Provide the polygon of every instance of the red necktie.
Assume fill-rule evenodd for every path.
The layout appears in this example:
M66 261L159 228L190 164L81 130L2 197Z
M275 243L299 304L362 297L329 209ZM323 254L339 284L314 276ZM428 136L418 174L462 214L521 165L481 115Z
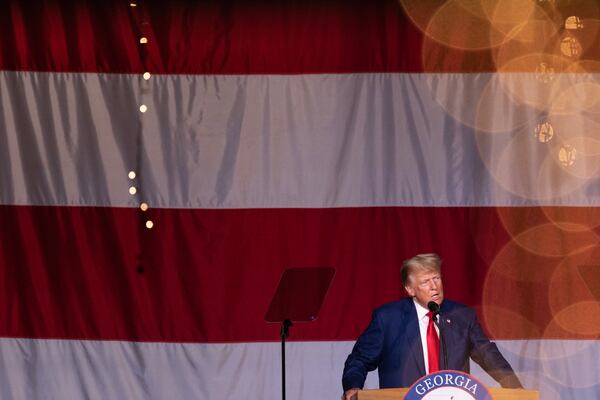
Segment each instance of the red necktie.
M429 317L429 322L427 330L427 345L428 357L429 373L439 371L439 348L440 348L438 335L436 331L433 318L434 318L433 314L434 313L430 312L426 315Z

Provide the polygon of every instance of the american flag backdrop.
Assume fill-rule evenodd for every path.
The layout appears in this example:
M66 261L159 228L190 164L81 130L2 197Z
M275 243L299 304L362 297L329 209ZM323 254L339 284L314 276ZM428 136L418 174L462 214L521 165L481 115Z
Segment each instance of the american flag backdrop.
M600 4L594 1L541 0L211 1L5 1L0 4L0 399L277 399L281 396L279 326L263 320L283 270L293 267L332 266L337 272L316 322L294 324L287 348L287 390L289 399L336 399L340 397L343 362L376 306L403 297L399 274L401 261L418 253L435 252L442 256L446 297L474 306L483 324L528 389L540 389L542 399L600 399L600 140ZM496 383L474 364L472 374L492 386ZM376 374L369 375L367 387L378 387Z

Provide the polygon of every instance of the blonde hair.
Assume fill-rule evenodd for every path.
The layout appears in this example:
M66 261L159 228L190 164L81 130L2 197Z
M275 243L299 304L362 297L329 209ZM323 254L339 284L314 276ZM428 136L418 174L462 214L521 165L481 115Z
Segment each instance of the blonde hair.
M441 273L441 268L442 260L437 254L433 253L427 253L423 254L419 254L411 258L404 261L401 268L401 276L403 286L408 286L410 275L415 271L430 271L434 272Z

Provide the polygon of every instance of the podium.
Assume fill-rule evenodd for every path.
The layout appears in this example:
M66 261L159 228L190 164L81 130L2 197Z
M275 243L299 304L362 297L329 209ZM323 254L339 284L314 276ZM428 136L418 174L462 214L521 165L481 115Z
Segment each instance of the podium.
M357 393L356 400L402 400L407 392L409 388L400 388L396 389L374 389L362 390ZM514 389L492 388L488 388L489 391L492 396L493 400L539 400L539 391L535 390Z

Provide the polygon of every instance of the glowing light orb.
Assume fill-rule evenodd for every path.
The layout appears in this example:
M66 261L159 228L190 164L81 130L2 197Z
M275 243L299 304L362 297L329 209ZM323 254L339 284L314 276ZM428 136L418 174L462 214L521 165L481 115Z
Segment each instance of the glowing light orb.
M580 18L576 16L569 16L565 21L565 29L570 30L572 30L583 29L584 25Z
M555 71L553 67L550 65L544 62L542 62L537 66L535 71L536 75L535 74L536 78L539 82L546 83L550 82L555 79L554 78Z
M544 122L546 123L537 124L537 125L534 131L535 137L537 138L540 143L546 143L550 141L554 135L554 130L552 126L549 122Z
M575 148L569 145L563 145L560 149L558 153L558 159L561 164L566 167L570 166L574 164L576 158L577 152Z
M580 42L575 38L571 36L566 36L561 40L560 47L561 53L566 56L570 58L574 58L580 56L582 53L582 46Z

